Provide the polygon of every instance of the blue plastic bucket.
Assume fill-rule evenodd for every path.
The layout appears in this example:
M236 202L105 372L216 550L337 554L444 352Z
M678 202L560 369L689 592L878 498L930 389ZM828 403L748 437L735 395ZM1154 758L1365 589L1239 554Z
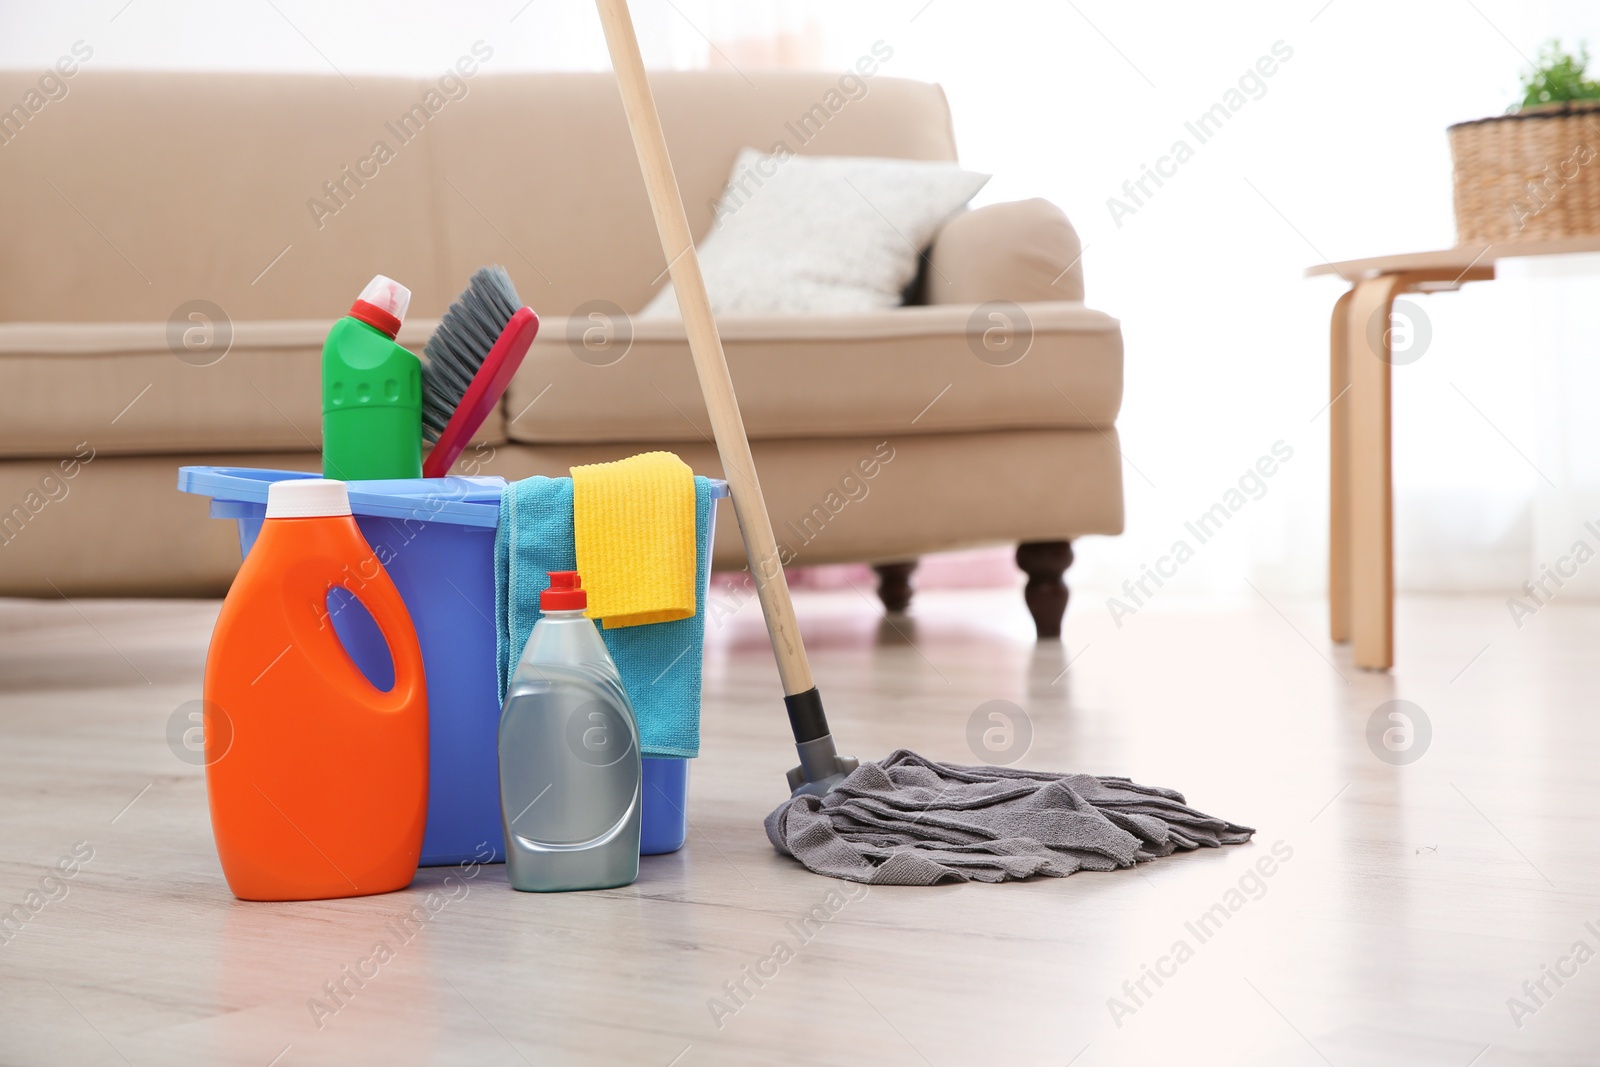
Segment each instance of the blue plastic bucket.
M419 640L427 679L430 727L429 809L420 866L444 866L481 856L484 843L493 849L495 863L505 858L498 783L497 734L500 711L497 674L493 548L504 478L454 476L442 479L351 482L350 505L363 535L379 556L408 607ZM277 480L319 477L305 472L226 467L180 467L178 489L211 498L211 517L237 521L242 556L249 554L264 520L268 486ZM641 854L677 851L686 838L687 759L644 757ZM330 593L329 608L336 632L357 666L379 689L392 686L393 670L387 646L370 617L348 593L338 588ZM713 524L716 498L727 496L726 482L713 481Z

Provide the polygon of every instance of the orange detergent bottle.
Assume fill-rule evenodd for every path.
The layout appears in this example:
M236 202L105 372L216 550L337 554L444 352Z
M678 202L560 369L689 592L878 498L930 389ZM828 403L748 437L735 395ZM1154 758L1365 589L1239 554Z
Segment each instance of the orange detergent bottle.
M275 901L335 898L394 891L410 885L420 856L427 810L429 722L422 659L413 624L399 593L354 522L344 482L297 478L272 484L261 532L227 595L213 633L205 668L207 784L214 837L228 886L240 899ZM388 692L375 688L352 661L334 630L327 594L336 586L349 591L365 607L388 643L395 682Z

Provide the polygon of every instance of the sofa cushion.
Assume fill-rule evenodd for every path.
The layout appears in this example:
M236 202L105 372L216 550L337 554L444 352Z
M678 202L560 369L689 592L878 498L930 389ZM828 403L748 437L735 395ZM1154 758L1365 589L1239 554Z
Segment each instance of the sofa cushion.
M607 299L633 311L644 305L664 266L614 76L610 72L502 73L514 59L483 40L463 49L448 74L417 78L272 73L103 70L98 55L64 82L69 95L32 115L0 124L0 185L22 209L9 210L0 255L0 321L161 321L186 301L210 300L235 320L316 318L341 312L374 273L386 273L412 288L414 315L437 317L478 266L503 262L540 314L564 314L591 299ZM939 86L893 78L893 55L879 52L865 81L852 72L657 72L650 79L695 234L704 234L736 153L747 145L813 154L954 160L955 146L947 102ZM37 87L36 70L0 71L0 100L10 105Z
M1010 429L1110 427L1119 411L1122 388L1122 344L1118 320L1077 303L1023 304L1009 347L997 353L984 346L984 332L1007 329L992 308L957 306L913 307L853 316L729 317L718 323L748 434L753 439L808 438L872 434L915 435ZM522 443L709 441L710 429L681 322L613 320L547 320L507 394L507 436Z
M638 311L664 282L666 267L614 76L609 72L517 74L479 78L465 107L444 113L428 135L436 138L440 226L449 276L465 279L478 267L496 261L508 267L522 297L543 316L567 315L590 301L606 301L630 313ZM862 93L830 110L820 103L837 91L841 73L786 71L651 72L650 79L692 233L700 240L711 229L714 210L739 150L749 145L770 151L780 144L799 154L955 161L956 149L947 101L939 86L889 77L892 63L868 80Z
M926 434L999 429L1110 427L1119 412L1122 384L1122 346L1118 320L1075 303L1019 305L1027 322L1011 338L1012 351L996 355L983 346L983 334L997 325L968 306L913 307L868 315L727 318L720 330L751 439L822 437L873 433ZM320 448L320 350L328 322L234 323L226 352L182 350L164 324L0 324L0 456L66 456L83 442L106 454L233 450L297 451ZM547 319L503 403L474 439L478 442L669 442L709 440L710 430L681 322L630 322L623 316L614 321ZM399 339L418 352L437 323L411 319ZM609 346L587 347L584 336L616 331Z
M83 442L102 455L224 450L300 451L321 448L320 353L329 322L196 323L178 331L162 323L0 324L0 456L68 456ZM429 319L406 322L398 340L418 353L437 323ZM503 441L503 419L496 410L474 441ZM187 332L195 346L183 344Z
M756 442L753 449L777 537L799 564L904 560L926 552L1024 540L1054 540L1121 532L1123 519L1119 458L1115 431L1022 431L988 434ZM0 459L0 501L48 501L29 511L0 513L1 596L166 595L221 596L240 563L236 523L209 517L206 498L176 491L176 469L186 463L316 470L315 452L165 456L97 456L63 479L57 460ZM483 472L515 479L537 474L564 476L572 465L620 459L642 449L616 445L512 446L485 447ZM746 561L732 506L719 506L713 564L719 570L740 570ZM673 447L698 474L720 475L716 452L703 441ZM720 626L729 608L757 612L757 604L736 599L716 609L710 619Z
M433 226L407 223L431 219L436 191L426 132L404 145L384 124L399 121L425 94L422 81L364 76L357 87L336 76L98 70L98 56L66 83L71 95L37 113L0 153L0 185L23 210L8 208L0 258L0 321L160 321L192 299L215 303L236 321L339 315L374 273L387 273L413 289L415 314L441 314L455 284L441 268L440 234ZM0 101L18 100L36 72L0 71ZM356 171L379 139L390 143L395 157L365 180ZM312 201L328 205L333 215L313 214ZM342 183L344 192L330 194L327 183Z

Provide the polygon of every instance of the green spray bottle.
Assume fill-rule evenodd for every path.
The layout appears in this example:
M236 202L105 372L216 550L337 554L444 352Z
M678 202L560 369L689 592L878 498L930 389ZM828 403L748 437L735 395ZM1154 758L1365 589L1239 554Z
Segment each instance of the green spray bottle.
M421 478L421 366L418 358L394 341L409 306L410 290L381 274L367 284L347 316L336 322L325 340L322 363L323 464L324 476L341 481Z

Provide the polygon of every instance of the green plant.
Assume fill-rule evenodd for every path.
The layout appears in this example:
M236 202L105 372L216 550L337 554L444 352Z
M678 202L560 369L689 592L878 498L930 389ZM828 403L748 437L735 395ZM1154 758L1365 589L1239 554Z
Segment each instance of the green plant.
M1541 47L1534 69L1523 75L1521 81L1524 97L1517 108L1527 108L1539 105L1580 100L1600 99L1600 82L1586 77L1586 70L1590 57L1586 45L1580 44L1576 55L1564 51L1559 41L1552 39Z

